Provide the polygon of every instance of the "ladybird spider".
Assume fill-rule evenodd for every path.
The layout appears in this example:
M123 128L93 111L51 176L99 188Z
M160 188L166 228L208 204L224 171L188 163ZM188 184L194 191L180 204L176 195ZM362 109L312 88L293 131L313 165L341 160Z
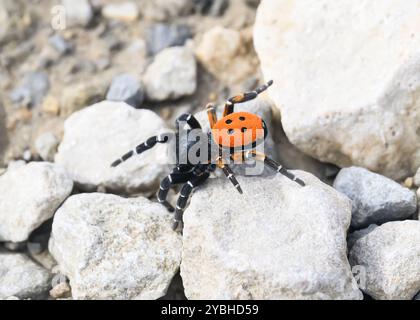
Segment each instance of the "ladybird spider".
M274 170L300 185L305 187L305 183L287 170L281 165L264 154L256 151L255 147L265 139L268 132L265 122L257 115L245 112L234 112L235 104L246 102L254 99L273 84L273 80L251 92L232 97L226 101L222 119L218 120L215 107L211 103L206 107L211 129L204 146L210 150L213 141L218 147L218 154L215 158L210 152L205 161L192 164L187 154L198 141L190 141L187 137L192 130L202 130L200 123L192 114L183 114L176 120L177 130L175 134L164 134L151 137L131 151L112 163L111 167L116 167L136 154L140 154L152 148L158 143L167 143L171 137L175 137L177 142L176 155L176 165L172 172L161 181L157 197L158 201L171 212L175 211L173 229L181 232L183 225L183 214L191 194L194 189L205 182L209 177L211 172L215 171L218 166L241 194L243 192L228 162L238 160L254 159L262 162L268 167ZM170 188L183 183L175 209L166 199ZM188 125L187 134L182 138L180 134L180 127L183 123ZM222 155L226 149L229 159L225 159ZM186 163L180 163L181 158L186 159Z

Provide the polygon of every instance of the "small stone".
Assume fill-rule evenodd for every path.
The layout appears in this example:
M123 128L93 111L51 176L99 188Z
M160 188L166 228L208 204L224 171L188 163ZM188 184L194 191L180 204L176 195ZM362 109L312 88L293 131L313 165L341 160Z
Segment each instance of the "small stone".
M33 72L26 75L23 80L21 84L11 92L10 97L13 103L25 106L35 107L41 104L45 95L49 92L50 85L47 73L41 72Z
M124 102L132 106L137 108L141 106L143 102L144 98L143 88L139 79L135 76L131 74L121 74L113 79L110 87L107 94L106 99L110 101Z
M49 38L49 42L54 49L59 53L62 55L68 54L72 52L74 48L73 44L66 40L60 35L59 34L55 34Z
M417 206L417 201L415 193L390 179L362 168L356 167L346 168L341 170L334 182L334 188L348 196L352 201L352 219L351 226L356 229L364 228L372 224L380 224L395 220L402 220L407 219L415 213Z
M50 295L53 299L66 298L70 297L71 293L71 289L69 284L67 282L63 282L58 284L51 289L49 293Z
M111 164L129 151L134 149L137 145L144 142L150 137L160 133L168 132L163 121L153 111L142 109L135 109L122 102L104 101L74 113L66 120L64 126L64 136L55 157L55 162L65 167L81 189L90 191L96 190L98 186L102 186L111 191L127 193L136 192L149 192L158 186L160 179L167 170L167 145L158 144L152 149L127 161L116 168L112 168Z
M105 57L103 58L101 58L95 61L96 62L96 66L98 70L105 70L109 68L111 64L111 62L109 58Z
M141 197L133 199L122 198L114 195L93 193L76 195L67 200L55 215L49 247L51 252L59 264L60 270L70 278L73 299L156 299L164 295L173 277L179 268L182 244L181 236L171 229L173 217L164 207L145 198Z
M222 16L226 10L229 5L229 0L194 0L195 10L200 13L203 14L213 16Z
M189 26L185 25L164 24L161 23L153 25L147 35L147 45L149 54L154 55L167 48L177 46L183 46L189 38L191 38L192 34Z
M409 177L405 179L404 184L405 187L411 189L414 187L414 179L413 177Z
M142 12L145 18L149 20L158 21L165 21L185 16L191 14L193 10L193 2L190 0L146 0L142 8Z
M93 10L88 0L62 0L62 3L65 9L66 17L66 27L75 27L77 26L84 27L88 26L91 21L93 17Z
M133 2L124 2L120 3L114 3L106 4L102 9L102 15L106 18L119 21L126 22L132 22L138 19L139 14L139 10L137 5Z
M250 75L254 73L255 67L248 56L244 38L239 31L218 26L211 29L204 34L195 51L197 58L210 73L218 79L228 84L234 84L245 81Z
M53 96L49 95L43 100L42 106L42 108L41 106L43 112L48 113L54 115L58 115L60 111L60 109L59 100Z
M156 101L175 100L182 97L191 95L196 91L197 85L197 68L195 58L190 49L186 47L173 47L162 50L156 57L154 61L147 69L143 79L146 90L147 98L151 101Z
M404 221L402 222L390 222L376 228L367 235L356 241L351 251L349 258L352 266L360 266L365 274L365 282L361 289L376 300L411 300L420 290L420 221Z
M21 39L27 32L31 24L31 18L26 9L25 1L7 0L2 0L0 3L0 44L13 40Z
M29 162L32 158L32 154L30 150L28 149L24 151L22 155L22 159L26 161L27 162Z
M106 93L111 81L106 78L101 78L97 79L93 79L80 82L67 87L63 90L60 101L60 114L64 116L68 116L77 111L78 111L86 106L93 104L100 101L104 100Z
M51 274L46 270L42 268L33 262L25 255L17 253L0 253L0 299L3 299L12 296L22 299L39 299L46 298L50 285Z
M59 143L59 139L51 132L46 132L38 137L35 142L35 149L42 159L46 161L51 161L51 163L54 159L54 156L57 150L57 147Z
M292 172L305 181L306 187L301 187L280 174L269 178L237 176L245 195L239 195L231 183L224 178L210 180L193 194L191 202L184 215L183 248L181 271L186 297L192 299L361 299L362 295L352 274L346 254L346 235L351 215L351 205L348 199L310 174L299 171Z
M58 207L71 192L73 187L73 182L64 169L54 164L42 162L30 162L32 163L9 167L7 172L0 177L0 241L6 241L19 242L27 240L31 232L41 225L45 221L52 217L55 211Z

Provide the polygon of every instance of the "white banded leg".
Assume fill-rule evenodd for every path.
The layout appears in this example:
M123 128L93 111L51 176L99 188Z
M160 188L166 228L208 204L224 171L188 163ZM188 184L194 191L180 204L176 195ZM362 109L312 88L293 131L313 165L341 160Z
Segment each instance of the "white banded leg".
M161 181L159 190L157 194L157 198L158 202L165 206L167 210L171 212L175 211L174 207L167 201L167 196L171 187L177 184L184 183L188 181L191 178L192 174L191 172L184 172L186 173L178 172L173 172L170 174Z
M233 172L229 166L225 164L221 164L220 166L222 169L225 175L231 182L241 195L242 193L243 195L243 191Z
M190 196L194 188L198 186L206 181L210 175L207 171L199 176L195 176L184 185L181 190L177 203L175 211L173 230L181 231L183 227L183 214L188 202Z
M201 129L201 126L197 119L196 120L195 116L189 113L184 113L186 114L183 114L179 117L178 117L176 121L178 128L180 123L185 122L192 128L190 129Z
M254 99L261 93L268 89L273 83L272 79L270 81L253 91L241 94L228 99L225 104L225 106L223 116L224 117L234 112L234 105L239 103L243 103Z
M130 151L125 154L119 159L118 159L111 164L111 167L116 167L125 161L137 154L140 154L152 148L158 143L164 143L168 142L170 137L171 137L171 134L161 134L161 135L150 137L147 141L143 143L138 145L136 148Z
M247 152L245 155L246 158L255 158L256 160L263 161L266 166L285 176L286 177L295 182L301 186L305 186L305 182L300 179L281 165L272 159L268 157L264 154L260 154L255 152Z

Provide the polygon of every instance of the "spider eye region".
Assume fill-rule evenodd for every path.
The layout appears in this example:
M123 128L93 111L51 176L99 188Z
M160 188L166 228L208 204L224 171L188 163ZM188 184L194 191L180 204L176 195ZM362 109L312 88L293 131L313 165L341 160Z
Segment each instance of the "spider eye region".
M237 112L226 116L217 122L212 129L212 136L215 142L221 146L221 147L232 148L242 147L254 144L264 140L266 133L266 128L263 120L259 117L257 115L245 112Z

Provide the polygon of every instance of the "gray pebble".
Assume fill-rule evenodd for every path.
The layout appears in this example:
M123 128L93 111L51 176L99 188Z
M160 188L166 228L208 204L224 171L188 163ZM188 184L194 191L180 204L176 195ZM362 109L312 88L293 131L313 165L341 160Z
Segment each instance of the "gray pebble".
M341 170L334 182L334 188L348 196L352 201L352 217L351 226L356 229L364 228L372 224L380 224L391 221L408 219L415 213L417 206L417 199L415 193L408 189L403 187L394 181L390 179L362 168L356 167L352 167Z
M21 84L11 92L10 97L13 103L14 103L26 106L38 106L42 101L44 97L48 92L50 87L49 79L47 74L43 72L32 72L25 76Z
M48 161L53 161L59 142L58 138L52 133L50 132L46 132L38 137L35 142L35 147L36 151L43 160Z
M147 45L149 54L154 55L166 48L176 46L180 46L184 45L187 39L191 38L192 34L189 26L185 25L171 25L159 23L152 26L147 36Z
M140 107L143 102L144 98L144 94L143 89L140 82L134 75L130 74L122 74L117 76L113 79L110 87L107 94L106 99L110 101L126 102L128 104L134 107Z
M63 55L66 54L68 54L72 52L74 48L72 43L66 40L61 36L59 34L55 34L49 38L49 42L52 47L59 53Z
M62 0L62 5L64 6L66 15L66 27L84 27L88 26L92 19L94 14L91 4L88 0Z

